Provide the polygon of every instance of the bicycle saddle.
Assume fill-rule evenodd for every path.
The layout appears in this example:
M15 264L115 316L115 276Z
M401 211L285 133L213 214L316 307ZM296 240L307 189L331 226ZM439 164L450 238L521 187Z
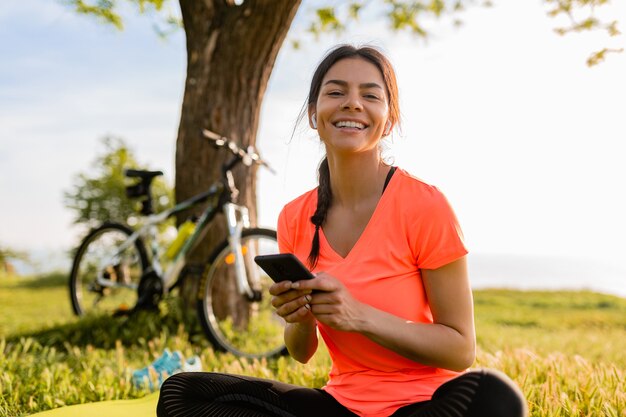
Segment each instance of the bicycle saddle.
M159 176L163 175L163 171L152 171L142 170L128 169L126 170L125 171L125 175L130 178L140 178L144 180L149 180L157 176Z

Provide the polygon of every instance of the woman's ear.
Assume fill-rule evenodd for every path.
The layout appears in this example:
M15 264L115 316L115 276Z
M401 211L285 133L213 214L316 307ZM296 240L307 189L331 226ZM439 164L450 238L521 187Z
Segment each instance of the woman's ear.
M383 131L383 136L388 136L391 132L393 125L392 127L392 122L389 120L388 120L385 126L384 133Z
M310 115L309 119L310 125L313 129L317 129L317 123L316 116L316 112L312 112Z

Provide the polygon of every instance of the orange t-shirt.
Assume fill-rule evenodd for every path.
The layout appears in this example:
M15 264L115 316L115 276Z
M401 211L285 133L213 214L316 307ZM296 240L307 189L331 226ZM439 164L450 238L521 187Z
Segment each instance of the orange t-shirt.
M438 189L413 177L398 168L392 177L363 233L347 256L343 258L333 250L320 228L320 254L315 271L324 271L342 281L355 298L374 307L414 322L432 323L433 319L421 278L420 269L436 269L461 257L467 253L456 217L445 197ZM414 362L372 341L359 333L338 331L318 322L318 328L328 348L333 363L328 382L324 389L343 405L360 416L377 417L389 416L402 406L430 399L436 388L459 373ZM310 251L315 228L309 219L315 211L317 202L317 188L302 195L286 205L281 212L278 221L278 238L280 251L294 253L304 264Z

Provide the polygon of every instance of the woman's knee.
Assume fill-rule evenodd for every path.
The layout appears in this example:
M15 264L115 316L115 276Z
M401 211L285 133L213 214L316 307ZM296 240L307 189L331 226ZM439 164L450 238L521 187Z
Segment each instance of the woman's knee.
M529 414L526 400L520 388L505 374L499 371L490 369L483 369L475 372L481 373L480 386L470 408L477 411L473 415L479 416L508 417L525 417Z
M206 378L205 373L197 372L188 372L175 374L166 379L161 386L159 398L157 406L157 417L169 417L173 416L170 410L179 409L182 405L192 403L197 395L195 392L198 386L202 384L201 380Z
M190 384L192 379L194 378L194 374L200 374L196 373L188 372L190 373L181 373L175 374L167 378L162 384L160 390L162 396L164 393L173 394L184 392Z

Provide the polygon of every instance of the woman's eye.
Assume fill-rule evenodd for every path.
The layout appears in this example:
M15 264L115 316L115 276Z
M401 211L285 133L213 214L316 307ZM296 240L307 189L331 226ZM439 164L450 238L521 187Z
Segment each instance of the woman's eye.
M364 96L369 99L378 99L378 96L374 94L365 94Z
M339 96L343 94L339 91L330 91L328 94L328 95L333 96Z

